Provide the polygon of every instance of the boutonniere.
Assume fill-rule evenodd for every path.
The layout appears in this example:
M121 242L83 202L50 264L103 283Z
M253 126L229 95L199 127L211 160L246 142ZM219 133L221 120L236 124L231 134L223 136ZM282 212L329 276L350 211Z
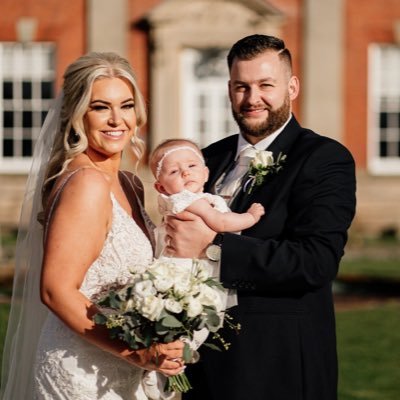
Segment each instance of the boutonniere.
M276 160L274 160L273 154L271 151L259 150L251 161L249 166L248 177L242 190L250 194L255 186L259 186L263 183L265 179L268 174L277 173L283 168L282 165L285 161L287 157L285 154L281 153L280 152Z

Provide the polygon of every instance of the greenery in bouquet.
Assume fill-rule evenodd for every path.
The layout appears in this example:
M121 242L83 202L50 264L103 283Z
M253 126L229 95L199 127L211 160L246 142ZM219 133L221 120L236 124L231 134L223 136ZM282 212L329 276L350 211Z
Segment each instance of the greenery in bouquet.
M187 342L191 341L195 332L205 328L218 337L225 348L228 346L217 332L225 320L232 329L239 329L239 325L234 325L224 311L223 288L219 281L212 277L201 260L193 260L191 265L177 265L170 259L155 260L143 273L133 273L133 282L120 289L111 291L98 303L99 311L94 317L95 324L104 325L109 329L111 338L119 339L125 342L134 350L149 347L154 343L168 343L178 339L186 339L184 350L184 360L189 363L192 358L193 351ZM165 391L187 392L191 386L185 374L181 372L178 376L168 377ZM219 346L209 343L202 343L216 350L220 350Z

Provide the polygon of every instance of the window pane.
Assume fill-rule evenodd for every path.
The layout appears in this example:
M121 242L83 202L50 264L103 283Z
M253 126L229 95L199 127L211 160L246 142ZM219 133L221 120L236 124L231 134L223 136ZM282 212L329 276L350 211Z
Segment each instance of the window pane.
M13 140L9 139L4 139L3 142L3 156L6 157L11 157L14 155L13 148Z
M23 111L23 125L22 123L23 128L31 128L32 126L32 112L30 111Z
M41 81L41 86L42 98L45 99L49 99L53 98L53 82L49 82L43 81L42 83Z
M23 99L31 99L32 97L32 82L24 81L22 84L22 95Z
M32 156L32 140L30 139L23 139L22 143L23 149L22 148L22 153L24 157L28 157Z
M380 156L383 157L387 157L388 153L387 155L387 142L380 142Z
M12 128L14 125L14 113L11 111L4 111L3 114L3 124L5 128Z
M380 115L380 122L379 124L380 128L387 128L388 126L388 122L387 124L388 117L387 113L383 112L381 112Z
M42 118L41 124L43 124L47 115L47 111L42 111L41 116L41 120Z
M3 84L3 98L6 99L12 99L13 97L13 84L12 82L4 81Z

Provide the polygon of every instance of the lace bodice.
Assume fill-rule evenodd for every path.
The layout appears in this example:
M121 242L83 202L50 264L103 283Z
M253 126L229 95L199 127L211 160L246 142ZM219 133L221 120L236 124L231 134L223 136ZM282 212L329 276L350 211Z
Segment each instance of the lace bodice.
M44 400L68 399L91 400L149 400L143 390L141 381L144 370L129 364L125 361L114 356L87 342L71 330L60 320L54 314L50 313L43 328L37 352L35 369L36 399ZM89 268L81 286L80 291L94 302L99 299L109 290L124 285L132 279L131 268L144 269L152 261L153 255L151 243L146 235L122 207L111 192L112 210L112 223L99 256ZM149 220L146 216L145 221L149 226Z
M104 295L111 290L124 285L130 281L132 277L131 271L144 270L152 260L153 254L151 245L146 235L138 227L134 221L118 203L113 194L110 195L113 203L113 223L105 241L104 246L99 256L91 266L86 275L80 289L87 297L94 301L98 300Z

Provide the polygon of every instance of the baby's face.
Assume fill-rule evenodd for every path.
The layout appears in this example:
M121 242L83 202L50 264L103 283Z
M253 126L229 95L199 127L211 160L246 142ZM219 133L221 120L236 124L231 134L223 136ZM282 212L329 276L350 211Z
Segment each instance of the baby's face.
M197 156L194 152L188 149L179 149L168 154L162 162L162 166L156 187L159 192L170 195L180 192L185 189L195 193L199 193L203 191L203 187L208 178L208 169L201 160L201 155Z

